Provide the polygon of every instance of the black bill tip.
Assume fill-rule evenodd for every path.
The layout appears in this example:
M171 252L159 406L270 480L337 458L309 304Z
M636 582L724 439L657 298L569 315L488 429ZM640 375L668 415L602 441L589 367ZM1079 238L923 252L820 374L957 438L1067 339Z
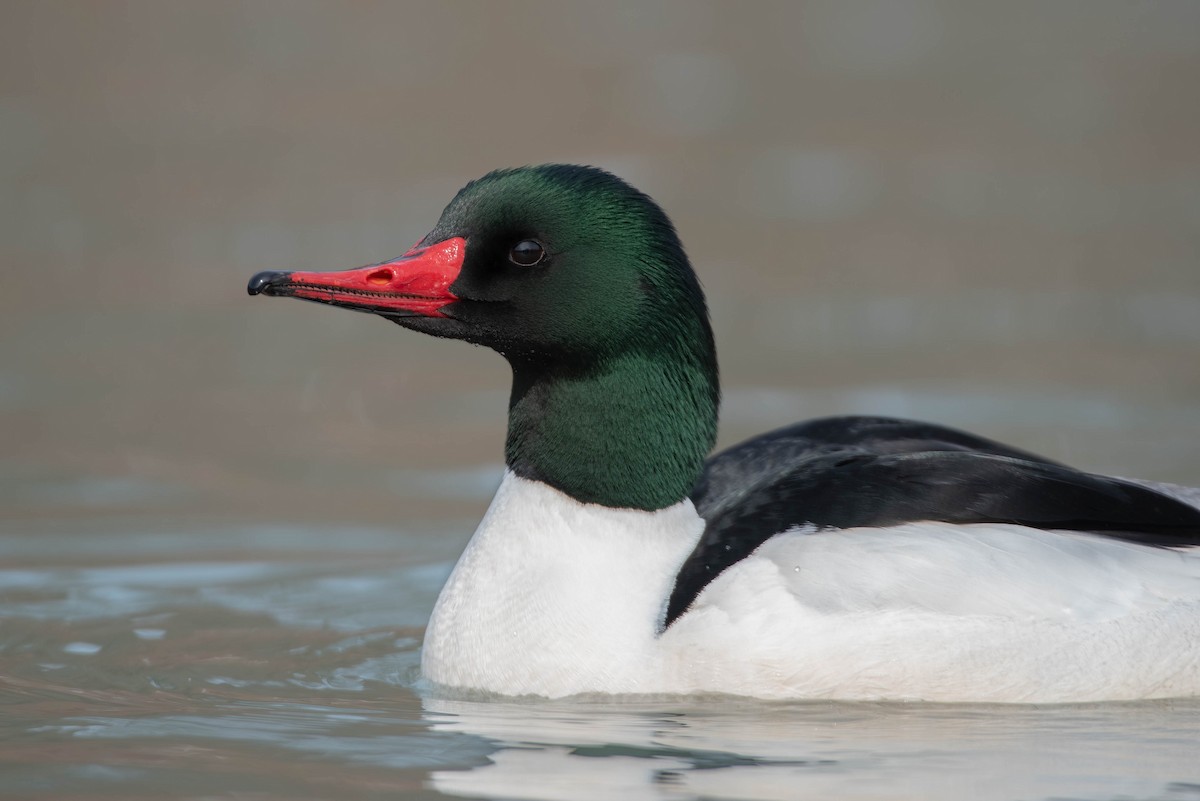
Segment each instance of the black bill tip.
M282 271L263 271L252 276L247 285L247 293L252 296L261 294L274 295L273 289L287 283L290 273Z

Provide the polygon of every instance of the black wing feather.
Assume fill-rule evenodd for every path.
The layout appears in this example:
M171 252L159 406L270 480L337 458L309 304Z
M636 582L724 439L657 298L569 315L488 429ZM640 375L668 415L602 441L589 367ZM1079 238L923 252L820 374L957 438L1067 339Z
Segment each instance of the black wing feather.
M1089 474L986 439L945 427L888 418L838 417L803 423L757 437L711 458L691 497L706 522L705 534L679 572L667 609L666 626L679 617L711 580L777 533L799 526L820 530L889 526L918 521L957 523L1010 523L1044 529L1081 531L1159 547L1200 546L1200 510L1152 489L1118 479Z

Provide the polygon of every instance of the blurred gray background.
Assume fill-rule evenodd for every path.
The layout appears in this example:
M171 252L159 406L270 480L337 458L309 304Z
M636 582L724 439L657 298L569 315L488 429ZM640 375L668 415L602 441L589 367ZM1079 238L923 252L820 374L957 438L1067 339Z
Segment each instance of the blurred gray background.
M726 386L723 444L802 417L842 412L899 414L963 426L1091 469L1200 485L1200 3L1086 2L607 3L3 2L0 18L0 517L16 532L37 521L264 519L384 522L401 516L473 516L500 464L509 374L499 356L461 344L427 339L364 315L245 296L245 279L257 270L354 267L400 254L428 229L458 186L494 167L553 161L590 163L615 171L655 197L675 220L710 297Z

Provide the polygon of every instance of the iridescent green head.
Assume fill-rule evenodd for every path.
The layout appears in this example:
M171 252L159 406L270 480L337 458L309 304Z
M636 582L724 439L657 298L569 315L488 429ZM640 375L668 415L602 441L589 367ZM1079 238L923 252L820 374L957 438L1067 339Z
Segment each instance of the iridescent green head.
M585 502L650 510L676 503L688 494L714 441L719 396L715 353L703 294L670 220L650 198L609 173L588 166L546 165L495 171L467 185L451 200L434 229L410 252L397 261L341 273L265 273L253 278L250 291L289 295L377 313L411 329L491 347L509 359L514 375L506 453L507 466L523 477L543 481Z

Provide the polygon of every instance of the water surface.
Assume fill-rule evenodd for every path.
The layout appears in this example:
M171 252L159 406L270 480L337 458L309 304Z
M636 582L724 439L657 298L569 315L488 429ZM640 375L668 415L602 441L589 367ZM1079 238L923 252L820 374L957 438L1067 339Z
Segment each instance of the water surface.
M416 673L423 627L437 591L498 481L509 371L492 352L420 337L368 316L244 295L246 278L260 270L352 267L396 257L427 232L459 186L493 168L559 160L608 167L660 200L676 224L710 298L725 387L721 444L808 417L842 413L893 414L960 426L1089 470L1200 486L1200 3L975 4L914 0L843 3L465 3L173 2L0 2L0 797L19 799L325 799L453 797L551 799L1200 799L1200 709L1195 701L1067 707L1001 707L759 702L725 698L585 699L557 702L433 697Z

